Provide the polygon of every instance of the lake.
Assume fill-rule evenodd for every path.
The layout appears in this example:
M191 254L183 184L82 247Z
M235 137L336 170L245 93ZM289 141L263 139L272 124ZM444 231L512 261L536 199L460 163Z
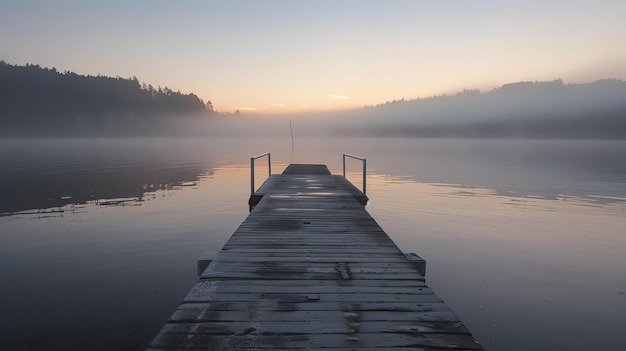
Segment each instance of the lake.
M622 328L626 323L626 141L558 140L370 139L296 138L293 150L289 136L281 138L0 140L0 311L0 345L11 350L143 350L196 281L196 260L204 251L218 251L248 214L247 200L250 194L250 156L272 151L272 171L279 174L288 163L324 163L336 174L341 174L341 153L351 153L368 158L367 190L370 201L366 208L405 253L414 252L427 260L426 282L449 305L487 350L621 349L626 341ZM348 161L348 178L361 187L360 163ZM256 181L257 188L267 175L267 163L263 158L257 162Z

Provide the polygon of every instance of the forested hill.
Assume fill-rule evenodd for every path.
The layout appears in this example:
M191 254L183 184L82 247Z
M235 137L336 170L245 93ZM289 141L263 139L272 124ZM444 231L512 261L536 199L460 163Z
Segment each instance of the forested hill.
M508 84L484 93L477 90L467 90L457 94L410 100L397 100L359 110L351 123L344 128L333 129L344 134L397 137L428 137L549 138L626 139L626 80L605 79L589 83L577 84L565 84L560 80L548 82L523 82Z
M211 101L206 103L195 94L184 94L170 89L141 84L136 77L126 79L118 77L96 76L85 76L70 72L60 72L53 68L43 68L37 65L15 66L0 60L0 137L36 136L97 136L169 134L165 129L173 120L205 117L213 111Z

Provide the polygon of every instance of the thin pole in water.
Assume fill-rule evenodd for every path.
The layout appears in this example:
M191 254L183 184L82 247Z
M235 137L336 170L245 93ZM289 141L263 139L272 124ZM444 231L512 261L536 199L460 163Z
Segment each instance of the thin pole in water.
M294 138L293 133L292 122L290 119L290 127L291 139L292 143L291 154L290 163L294 162L293 161L293 156L295 144L294 143Z

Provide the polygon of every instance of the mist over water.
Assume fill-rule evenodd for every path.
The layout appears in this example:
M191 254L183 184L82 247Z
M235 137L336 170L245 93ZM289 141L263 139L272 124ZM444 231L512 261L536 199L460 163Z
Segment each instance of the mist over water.
M279 172L289 163L325 163L335 175L341 173L341 153L357 154L368 158L368 194L371 200L367 209L404 252L415 252L428 260L427 283L442 297L488 349L524 350L585 349L599 345L618 349L621 336L614 326L623 324L626 308L623 277L626 217L626 168L622 160L626 145L623 141L346 138L307 137L300 134L300 122L293 119L294 143L293 151L288 120L282 119L262 133L242 137L111 139L3 140L0 177L2 206L0 221L0 279L7 283L3 289L2 343L12 349L52 350L77 349L143 349L195 282L195 260L202 251L218 251L248 213L247 201L250 189L249 156L272 151L272 171ZM348 161L348 178L360 188L360 163ZM255 181L258 187L266 177L267 164L259 159ZM588 332L583 341L570 338L572 331Z
M599 139L626 140L626 81L608 79L584 84L566 84L559 80L548 82L523 82L508 84L490 91L466 90L456 94L406 100L402 99L363 108L332 112L268 116L251 112L241 115L229 115L214 119L210 124L209 133L242 133L247 136L280 135L285 132L286 121L292 120L299 134L311 136L413 138L496 138L569 139Z
M33 110L21 108L32 105L5 95L5 111L0 119L0 138L20 138L152 137L281 137L289 134L289 121L293 123L299 136L309 136L411 138L501 138L626 140L626 81L607 79L581 84L566 84L560 80L549 82L522 82L507 84L490 91L466 90L455 94L427 97L408 100L403 99L348 110L270 115L262 109L235 113L216 113L209 102L206 108L197 97L190 95L155 93L164 99L161 103L171 100L165 109L157 108L149 90L142 89L136 80L101 79L133 87L126 97L144 109L117 99L118 111L100 100L107 101L104 97L92 92L93 98L100 102L97 112L89 110L90 104L73 102L74 94L66 92L65 100L43 103ZM59 75L51 70L43 70L46 74ZM50 92L39 92L48 99ZM182 104L180 110L173 109L178 103ZM115 90L108 92L119 98ZM42 108L49 105L63 108Z

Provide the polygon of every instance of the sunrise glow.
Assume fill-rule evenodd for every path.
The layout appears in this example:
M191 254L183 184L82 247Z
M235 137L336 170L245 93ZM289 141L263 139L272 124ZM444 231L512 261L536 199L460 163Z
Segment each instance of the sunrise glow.
M587 82L603 78L626 79L626 46L622 45L626 32L623 21L626 5L623 1L509 1L495 4L487 1L462 2L364 1L268 1L191 1L183 3L109 2L94 5L78 1L42 2L36 7L21 1L5 1L0 7L0 30L5 34L0 39L2 59L13 64L33 63L87 75L136 76L143 82L194 93L206 100L211 100L218 111L231 112L235 110L280 113L308 110L328 110L360 107L403 98L407 99L453 93L466 89L488 90L509 82L563 79L566 83Z

